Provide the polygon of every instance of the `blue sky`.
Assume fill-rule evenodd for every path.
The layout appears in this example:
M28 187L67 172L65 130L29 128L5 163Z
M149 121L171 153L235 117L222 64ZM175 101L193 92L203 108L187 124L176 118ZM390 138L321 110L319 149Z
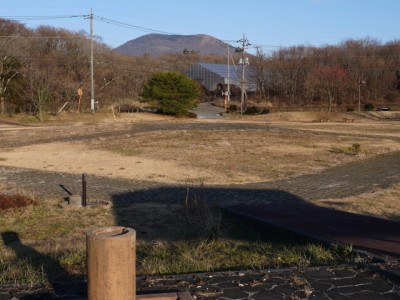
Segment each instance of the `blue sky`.
M334 45L348 39L374 38L383 43L394 40L400 40L400 0L237 0L202 1L196 0L106 0L13 0L0 2L0 17L17 19L22 16L58 16L87 15L92 8L95 17L102 17L131 25L174 34L208 34L225 41L231 41L233 46L237 45L234 41L241 39L244 33L253 46L261 45L265 53L278 48L299 45L323 46L327 44ZM130 40L149 33L143 30L118 26L94 19L94 33L102 38L103 42L114 48ZM19 20L31 28L41 25L66 28L73 31L89 31L89 21L82 17L61 19Z

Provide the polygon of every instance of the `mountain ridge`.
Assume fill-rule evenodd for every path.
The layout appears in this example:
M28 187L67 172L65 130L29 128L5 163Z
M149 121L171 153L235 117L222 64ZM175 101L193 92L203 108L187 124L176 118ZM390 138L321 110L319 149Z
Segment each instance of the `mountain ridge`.
M214 54L215 55L226 55L226 47L223 47L223 42L220 40L212 36L204 34L186 35L176 35L156 34L154 33L145 35L127 42L118 47L114 48L114 51L128 55L137 55L135 56L145 55L158 56L166 54L189 53L198 53L204 55Z

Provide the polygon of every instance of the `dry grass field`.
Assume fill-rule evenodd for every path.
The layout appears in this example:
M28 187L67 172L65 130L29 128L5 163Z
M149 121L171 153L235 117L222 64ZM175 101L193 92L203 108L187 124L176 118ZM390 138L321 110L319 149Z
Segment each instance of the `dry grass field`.
M162 126L157 130L146 132L134 129L142 123L175 123L208 122L195 120L176 120L164 117L133 114L121 115L115 120L110 116L86 116L73 123L71 117L47 123L37 128L26 128L2 132L2 139L9 144L16 140L27 140L27 146L0 148L1 165L17 166L58 171L95 174L107 176L145 180L169 183L200 182L208 184L227 184L269 181L314 172L321 169L382 154L400 150L399 137L399 122L361 118L354 123L344 123L341 115L336 114L332 122L312 122L319 117L309 113L287 113L275 115L262 116L226 121L224 123L252 122L263 125L271 130L248 130L242 129L218 130L219 123L208 121L214 130L191 129L187 130L162 130ZM122 134L109 135L80 140L75 138L90 132L111 132L119 130L130 130ZM42 139L46 137L44 142L30 144L29 140ZM57 138L69 136L72 141L58 141ZM56 121L59 126L48 126ZM360 145L358 149L351 149L356 144ZM287 121L292 117L294 121Z
M398 114L390 112L384 115L377 113L359 114L283 113L258 116L235 117L216 121L171 118L144 114L123 114L114 116L106 113L88 114L62 114L56 117L50 115L44 123L34 123L26 118L12 121L25 122L30 126L0 126L0 165L73 173L79 174L83 172L116 178L125 178L180 185L206 184L221 185L270 181L314 172L337 165L360 161L382 154L400 151L400 123ZM193 226L175 214L181 210L180 206L148 207L143 203L139 210L150 212L147 216L149 224L163 218L170 227L168 231L176 231L170 239L138 240L139 274L177 273L233 268L254 268L330 264L346 261L347 249L327 248L319 245L293 243L288 236L285 243L275 237L265 242L255 235L238 230L234 221L228 218L219 222L219 238L213 239L203 235L198 240L184 239L177 240L174 236L194 234L190 230L183 232L182 224L187 227ZM45 281L43 267L54 260L71 274L83 275L85 271L85 229L116 224L111 209L102 206L84 210L59 210L59 199L40 199L40 205L1 211L0 232L16 232L27 250L33 253L33 258L20 261L16 251L0 243L0 282L23 281ZM400 184L373 193L342 199L331 199L321 204L358 213L375 215L387 218L397 218L400 210ZM262 126L257 129L219 129L220 124L250 123ZM16 188L9 183L0 182L0 186L5 192ZM198 126L181 128L184 124L207 124L208 130ZM147 124L153 125L162 124L149 132L142 130ZM163 123L173 127L169 130L162 130ZM353 122L344 122L344 118L353 118ZM17 187L18 192L25 193L23 187ZM134 207L127 209L127 219ZM147 231L156 230L150 226ZM380 202L374 201L379 196Z

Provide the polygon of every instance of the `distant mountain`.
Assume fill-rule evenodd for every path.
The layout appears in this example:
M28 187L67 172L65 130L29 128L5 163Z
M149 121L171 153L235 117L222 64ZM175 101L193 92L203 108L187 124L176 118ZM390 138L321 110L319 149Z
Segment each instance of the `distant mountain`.
M116 48L114 50L123 54L132 55L141 55L148 54L153 56L157 56L165 54L183 53L185 51L192 52L197 52L203 55L213 54L220 55L226 55L226 49L222 45L223 42L211 36L202 34L194 35L175 35L153 34L149 34L138 38L131 40Z

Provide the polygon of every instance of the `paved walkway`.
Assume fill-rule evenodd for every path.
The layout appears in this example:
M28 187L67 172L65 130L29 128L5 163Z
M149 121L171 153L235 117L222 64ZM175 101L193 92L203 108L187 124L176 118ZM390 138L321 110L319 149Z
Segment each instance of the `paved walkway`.
M346 266L297 269L209 273L172 276L144 277L138 278L137 283L138 294L170 292L179 291L189 291L193 298L197 300L266 300L285 299L289 300L298 299L344 299L348 300L352 299L367 300L400 299L400 265L375 264L366 266L350 267ZM87 299L86 282L80 280L79 282L59 283L52 286L40 285L10 286L0 286L0 300L37 299ZM58 291L56 295L54 288Z
M269 270L257 272L236 272L203 274L162 278L159 284L163 284L189 290L198 300L203 299L234 300L251 299L255 300L284 299L375 299L400 299L399 278L395 279L395 274L392 270L393 266L389 268L375 265L367 267L351 268L345 266L332 268L326 267L318 268L276 270ZM139 281L138 286L144 291L151 288L152 278L146 278Z
M253 205L239 204L228 208L230 212L247 220L257 221L258 227L265 228L267 224L297 233L303 236L330 244L337 243L352 245L355 249L362 249L376 254L392 256L400 258L400 222L393 221L380 218L345 212L318 206L308 203L300 202L298 203L280 203Z
M196 114L197 118L200 119L218 119L222 118L224 113L225 113L225 109L223 108L218 107L214 105L210 102L203 102L198 105L195 109L191 110L192 113Z

